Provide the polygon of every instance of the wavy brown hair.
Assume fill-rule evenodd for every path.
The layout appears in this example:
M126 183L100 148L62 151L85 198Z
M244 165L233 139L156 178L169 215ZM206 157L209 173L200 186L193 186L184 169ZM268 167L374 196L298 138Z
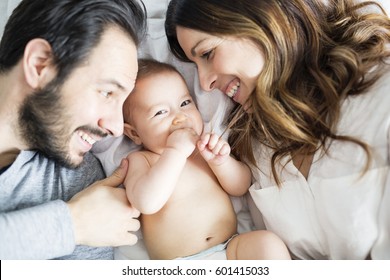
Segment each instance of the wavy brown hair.
M231 113L228 126L231 130L229 139L234 155L252 165L257 166L253 151L252 144L257 142L272 148L274 152L271 160L273 175L277 183L280 184L275 167L282 157L289 155L309 155L320 149L325 152L332 140L352 141L363 148L368 155L367 170L370 160L370 150L367 144L350 136L336 134L335 129L340 113L341 101L348 96L364 93L379 78L389 56L390 20L381 6L374 1L360 2L349 0L245 0L238 1L230 0L223 1L212 0L172 0L168 8L165 27L170 47L174 55L184 61L189 61L177 41L176 26L180 26L219 36L233 36L248 38L254 42L264 54L265 64L259 77L255 91L248 99L252 107L251 113L246 113L240 105Z

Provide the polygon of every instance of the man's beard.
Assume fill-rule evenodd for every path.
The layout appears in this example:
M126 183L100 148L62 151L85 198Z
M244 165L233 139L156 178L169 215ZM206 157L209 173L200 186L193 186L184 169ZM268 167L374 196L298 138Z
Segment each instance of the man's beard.
M56 161L60 164L70 168L74 168L80 165L81 161L76 162L71 156L70 149L70 141L72 136L75 131L71 131L71 122L72 118L67 112L61 97L61 82L54 80L44 88L31 94L26 98L19 111L19 124L21 136L27 146L31 149L37 150L47 157ZM79 127L78 129L104 136L100 130L88 127ZM80 154L81 157L85 155Z

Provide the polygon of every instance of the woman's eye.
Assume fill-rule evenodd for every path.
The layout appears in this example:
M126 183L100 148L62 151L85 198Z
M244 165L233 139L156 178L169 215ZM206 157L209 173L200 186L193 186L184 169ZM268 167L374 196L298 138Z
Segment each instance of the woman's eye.
M181 103L181 107L187 106L188 105L192 103L193 102L189 99L187 100L185 100L185 101Z
M208 51L202 54L201 57L206 59L207 60L211 57L213 50L209 50L211 51Z
M110 91L101 91L101 94L105 97L107 98L111 96L112 94L112 92Z

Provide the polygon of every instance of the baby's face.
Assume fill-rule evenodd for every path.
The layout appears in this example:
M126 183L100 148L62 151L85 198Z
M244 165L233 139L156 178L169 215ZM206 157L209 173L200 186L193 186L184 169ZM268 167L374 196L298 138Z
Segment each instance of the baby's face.
M145 148L157 153L161 153L166 145L167 139L170 134L177 129L184 128L191 128L200 136L203 129L203 122L200 113L196 107L194 102L183 79L176 72L165 72L163 73L143 78L137 81L136 90L131 95L132 113L132 123Z

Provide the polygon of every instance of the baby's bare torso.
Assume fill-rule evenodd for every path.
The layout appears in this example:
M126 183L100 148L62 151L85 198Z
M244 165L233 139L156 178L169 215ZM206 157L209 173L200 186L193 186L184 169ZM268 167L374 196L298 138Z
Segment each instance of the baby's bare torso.
M232 236L236 231L236 216L229 197L221 187L217 179L203 158L195 151L193 155L188 159L174 192L164 207L158 213L151 215L142 215L141 220L144 240L151 259L173 259L178 257L182 257L194 254L223 242ZM147 154L152 164L159 158L155 155Z

